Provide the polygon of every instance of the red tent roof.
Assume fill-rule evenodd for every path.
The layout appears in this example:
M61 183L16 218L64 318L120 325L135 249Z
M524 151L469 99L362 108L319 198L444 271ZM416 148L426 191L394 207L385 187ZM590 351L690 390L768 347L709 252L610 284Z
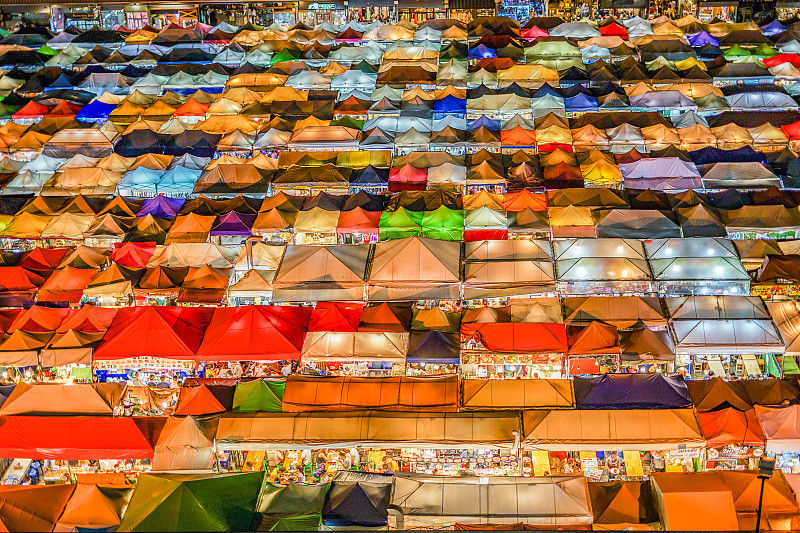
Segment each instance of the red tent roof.
M793 53L782 53L772 57L763 59L762 61L766 67L770 68L784 63L789 63L796 67L800 67L800 55Z
M531 28L522 30L520 32L520 36L524 39L529 40L533 40L538 37L545 36L549 36L548 32L534 25Z
M38 306L33 306L30 308L20 313L8 327L6 331L10 333L17 330L34 333L54 331L58 328L70 312L68 308L53 308Z
M796 122L786 125L781 126L781 130L785 133L790 140L795 140L800 139L800 121L796 121Z
M612 23L599 27L599 31L601 35L606 36L618 36L624 39L628 39L629 35L625 27L613 21Z
M177 117L182 116L205 116L210 104L201 103L191 98L181 105L174 111L173 115Z
M30 251L22 254L18 266L34 270L52 270L56 268L67 254L73 250L72 248L45 248L37 247Z
M22 309L0 309L0 333L5 333L14 321L23 311Z
M409 164L407 164L400 167L391 167L388 181L412 182L424 182L427 180L428 170L427 168L417 168Z
M476 323L462 324L461 329L462 335L478 338L488 350L514 352L558 352L563 353L567 351L567 339L566 330L564 324L538 323Z
M100 307L88 304L78 309L72 310L59 327L56 332L63 333L72 330L88 333L107 331L118 311L118 308L110 307Z
M104 337L103 341L94 353L94 358L100 360L111 360L145 356L176 359L195 359L197 350L203 338L203 333L210 320L213 309L209 308L175 307L165 306L124 307L120 309Z
M12 266L6 267L0 267L0 291L6 292L11 291L35 291L44 283L45 278L37 274L22 267L16 266Z
M4 457L71 460L128 459L147 459L153 457L153 448L132 418L75 416L69 417L47 416L12 416L0 418L0 454Z
M156 248L156 242L128 242L124 243L115 243L115 248L111 256L111 259L123 266L131 268L146 268L148 262L154 253Z
M698 418L702 432L707 441L707 447L712 448L730 445L737 446L750 446L761 447L765 446L765 437L754 410L749 410L744 412L731 408L721 409L723 410L698 413Z
M76 116L77 112L83 107L72 103L62 100L54 107L48 111L47 116L54 117L71 117Z
M270 360L299 359L311 313L310 307L264 306L218 307L214 313L198 352L198 358L206 360Z
M335 302L320 302L312 312L308 328L309 331L352 332L357 331L359 322L363 312L363 305L357 303Z
M53 107L44 105L32 100L12 115L12 119L22 119L42 117L48 113Z

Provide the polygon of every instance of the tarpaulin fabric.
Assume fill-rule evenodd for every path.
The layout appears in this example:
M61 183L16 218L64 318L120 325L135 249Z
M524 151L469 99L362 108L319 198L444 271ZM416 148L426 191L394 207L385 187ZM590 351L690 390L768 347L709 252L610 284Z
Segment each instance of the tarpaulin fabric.
M447 527L455 522L469 524L517 523L521 520L539 527L571 529L592 523L592 514L587 481L583 476L558 476L527 478L517 477L450 477L400 472L395 475L392 505L402 511L404 518L403 527L410 529L435 528Z
M716 476L700 476L693 474L691 483L686 483L686 473L654 473L651 481L661 520L665 529L674 530L690 529L696 531L738 530L739 526L732 493L726 484Z
M93 355L95 359L104 360L121 359L144 356L191 360L195 359L197 351L202 341L205 328L211 320L213 310L208 308L173 307L161 306L144 306L140 307L121 308L115 317L102 342Z
M469 379L462 381L462 393L461 410L511 409L539 409L574 408L576 404L571 380L549 379L521 380L489 380Z
M533 323L490 323L462 324L461 331L463 336L478 338L487 349L494 351L521 352L547 352L564 353L568 350L566 330L563 324Z
M299 359L311 311L310 307L260 306L221 307L215 309L202 342L197 352L197 357L206 360L218 360L222 359L239 360L244 356L254 360L274 360Z
M257 508L251 530L258 531L306 531L312 529L318 529L321 524L323 507L331 485L327 483L311 485L293 483L286 485L274 483L266 483L263 488Z
M219 384L209 384L203 383L197 386L185 386L181 387L177 405L175 409L175 415L202 415L225 412L231 409L235 392L234 386Z
M104 484L92 484L80 483L75 485L75 489L58 520L57 529L115 529L120 523L134 489L134 485Z
M317 413L229 413L221 416L216 438L218 447L228 450L255 450L297 448L323 448L340 447L347 448L357 445L385 448L402 447L412 442L425 447L450 449L457 448L484 448L489 447L512 448L514 440L513 432L520 430L519 414L506 412L445 413L412 413L385 411L328 411Z
M352 482L334 481L328 491L322 511L322 519L325 526L348 527L377 527L386 526L388 522L388 508L391 497L391 485L358 481Z
M251 381L237 383L233 399L232 410L236 411L275 412L281 412L286 382L284 381L256 379Z
M28 486L8 485L0 487L0 520L7 531L53 531L68 502L75 490L76 486L71 484L61 484L63 485L40 486Z
M643 524L656 524L660 522L653 497L653 493L649 481L609 481L589 483L589 492L593 515L593 524L602 524L603 529L623 529L627 527Z
M454 376L440 377L394 377L384 378L378 381L368 378L344 377L329 377L323 378L294 375L289 377L284 391L283 404L283 412L332 411L342 411L362 409L370 409L423 412L427 411L452 412L458 410L459 398L459 388L458 381Z
M698 413L698 419L709 448L729 446L744 446L765 447L765 438L757 417L754 410L739 411L729 407L718 411L704 412Z
M263 478L264 472L221 474L143 474L139 477L129 504L117 531L152 531L156 530L187 531L245 531L249 529L254 515Z
M692 404L686 384L680 376L668 377L661 374L608 374L597 377L573 377L577 405L578 409L668 409L691 408Z
M522 444L527 449L582 451L595 451L599 449L632 450L636 451L677 449L683 447L695 448L704 446L705 442L693 409L638 409L632 410L596 409L591 410L528 410L523 412L524 437Z
M74 384L65 385L42 383L19 383L0 408L0 415L39 414L37 415L56 414L104 415L110 416L125 395L126 383L108 383Z
M9 416L0 418L0 451L8 457L69 460L112 459L122 460L137 459L151 459L153 455L153 446L143 434L136 422L130 418L122 418L75 416L69 417L45 416Z

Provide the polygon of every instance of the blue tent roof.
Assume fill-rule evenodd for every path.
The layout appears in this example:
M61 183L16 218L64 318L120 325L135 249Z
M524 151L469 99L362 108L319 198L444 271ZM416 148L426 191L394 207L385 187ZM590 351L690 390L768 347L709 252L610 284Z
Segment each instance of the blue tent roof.
M565 110L570 112L591 111L597 111L598 107L597 101L594 97L581 93L580 93L575 96L564 99L565 106Z
M497 119L492 119L485 115L481 115L478 119L472 120L467 123L467 130L473 130L477 129L481 127L485 127L490 130L497 131L501 131L501 122Z
M466 112L466 100L449 95L444 98L435 101L433 109L435 113L462 113Z
M106 122L110 114L117 106L116 104L110 104L95 100L94 100L82 108L77 114L77 120L83 122Z
M692 404L686 384L681 376L667 377L661 374L605 374L607 375L584 378L580 377L573 378L577 409L660 409L691 408Z
M550 84L544 83L530 96L533 98L538 98L543 97L548 95L552 95L560 98L561 96Z
M156 185L164 171L156 169L152 169L142 166L127 172L118 185L118 190L125 191L155 191Z
M157 188L158 192L192 192L196 181L201 177L202 170L196 169L192 169L182 166L178 166L167 171L162 174L157 183Z
M750 146L744 146L739 148L731 150L726 150L714 147L706 147L689 153L690 157L696 165L708 164L722 162L754 162L767 163L762 154L754 149Z
M468 54L468 59L475 59L496 58L496 51L483 45L484 44L480 44L473 48L469 49Z
M461 361L459 357L460 351L460 333L443 333L436 330L430 331L411 331L407 356L407 362L414 362L440 364L457 364Z

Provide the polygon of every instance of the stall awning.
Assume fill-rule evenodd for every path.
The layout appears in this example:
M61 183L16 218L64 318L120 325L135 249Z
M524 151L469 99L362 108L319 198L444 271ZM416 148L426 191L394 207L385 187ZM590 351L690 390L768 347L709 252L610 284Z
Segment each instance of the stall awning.
M153 459L153 447L134 418L90 417L83 416L69 417L36 416L0 416L0 457L72 460L129 459ZM164 418L154 420L160 420L162 425ZM148 427L145 423L141 427Z
M558 476L533 478L509 477L452 477L399 473L395 475L392 505L400 508L404 517L404 527L408 529L439 529L455 523L478 524L512 524L522 522L542 527L565 527L592 523L592 515L587 480L581 476Z
M515 440L512 432L520 430L520 420L517 412L435 413L400 413L369 411L302 413L276 413L251 416L232 414L226 414L221 417L216 437L218 450L248 450L297 448L362 447L406 447L423 446L427 448L483 448L492 447L511 448Z
M289 377L284 391L283 412L334 411L341 411L367 409L398 411L435 411L440 412L458 410L459 383L456 376L414 378L416 377L392 377L383 379L346 377L319 377L295 375Z
M524 436L523 447L530 449L580 451L615 450L636 450L640 451L677 449L681 445L688 447L703 447L705 442L693 409L658 409L654 410L549 410L525 411L523 415Z
M511 409L574 408L575 402L572 380L550 379L518 380L491 380L463 379L462 384L463 395L462 410Z

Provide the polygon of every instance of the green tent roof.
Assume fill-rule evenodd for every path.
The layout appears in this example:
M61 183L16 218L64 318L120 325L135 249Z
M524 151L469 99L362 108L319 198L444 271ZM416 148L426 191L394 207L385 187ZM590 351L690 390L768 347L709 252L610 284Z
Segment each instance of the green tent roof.
M37 50L40 54L52 56L58 55L58 51L53 49L47 45L43 45Z
M241 382L236 385L233 401L233 411L282 412L282 402L285 386L285 381L267 381L259 379L247 382Z
M381 241L411 237L421 235L422 225L423 213L410 211L400 206L396 211L386 211L382 212L379 226L379 237Z
M227 474L142 474L139 478L118 531L246 531L250 529L263 480L264 472Z
M270 483L265 483L257 510L253 525L257 531L300 531L317 530L321 523L321 514L330 484L310 485L293 484L285 485Z
M778 51L766 43L760 43L755 47L752 54L764 58L769 58L778 55Z
M441 206L433 211L425 212L422 221L422 236L435 239L453 241L459 241L463 240L464 228L464 210L451 210L445 206Z
M355 129L361 130L363 129L364 121L362 120L357 120L348 116L344 116L335 120L331 121L331 126L342 126Z
M724 52L724 56L726 59L732 57L743 57L752 55L751 53L743 48L737 44L735 44L729 48Z
M273 55L270 61L270 66L274 66L277 62L286 61L292 61L296 60L299 54L294 53L287 48L284 48L277 53Z

